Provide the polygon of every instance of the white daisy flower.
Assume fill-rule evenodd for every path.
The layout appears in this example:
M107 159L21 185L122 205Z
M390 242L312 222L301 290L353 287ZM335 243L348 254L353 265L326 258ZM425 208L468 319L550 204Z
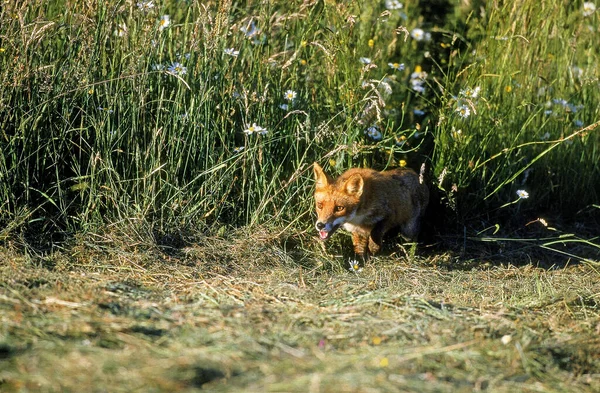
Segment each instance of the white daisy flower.
M399 71L405 70L404 69L405 67L403 63L388 63L388 66L393 69Z
M356 260L349 260L349 270L355 273L358 273L362 271L362 269L360 266L359 262Z
M256 125L256 123L253 123L252 126L249 127L243 131L246 135L251 135L255 133L257 133L261 135L263 135L267 134L268 130L260 126Z
M236 57L239 55L239 50L235 50L234 48L228 48L224 50L224 53L231 56Z
M411 37L416 40L419 41L423 41L421 40L425 39L425 31L419 28L414 28L410 33Z
M183 75L187 73L187 68L180 63L178 62L173 62L172 65L168 67L168 71L178 76L179 76Z
M365 57L360 57L359 60L361 63L366 64L371 64L372 62L373 61L369 58Z
M584 2L583 5L583 16L586 17L592 15L596 10L596 5L592 2Z
M288 101L292 101L296 98L297 94L295 91L292 90L288 90L284 92L284 99Z
M170 16L168 15L162 15L159 21L159 31L163 31L165 28L169 27L170 23Z
M404 5L397 0L386 0L385 3L385 5L386 9L391 10L395 10L402 9Z
M465 104L458 106L455 111L459 114L460 117L464 118L468 118L470 115L470 109L468 105L463 105Z
M144 1L141 1L137 3L137 7L141 10L144 11L148 11L155 6L153 2L154 1L148 0Z
M121 23L119 24L118 24L117 28L114 33L116 35L119 37L123 37L127 35L128 33L128 29L125 23Z
M517 190L517 192L516 192L520 200L521 199L527 199L529 196L528 192L524 190Z
M464 97L470 98L473 99L478 97L481 89L478 85L477 87L473 88L466 88L461 90L459 94Z

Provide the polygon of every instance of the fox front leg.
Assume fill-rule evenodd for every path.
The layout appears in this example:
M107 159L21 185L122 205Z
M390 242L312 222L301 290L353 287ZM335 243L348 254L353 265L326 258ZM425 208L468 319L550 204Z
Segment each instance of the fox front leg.
M357 231L352 233L352 239L355 253L361 256L363 260L363 263L367 261L368 257L369 245L369 241L370 237L368 233L364 233Z

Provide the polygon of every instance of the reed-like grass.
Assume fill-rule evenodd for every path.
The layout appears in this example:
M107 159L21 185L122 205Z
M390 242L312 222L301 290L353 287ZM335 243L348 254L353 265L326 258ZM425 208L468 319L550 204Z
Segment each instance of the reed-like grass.
M598 13L585 16L580 3L537 2L468 4L456 0L436 9L426 2L406 1L401 9L387 9L384 3L351 5L333 2L204 2L190 1L128 2L33 1L5 4L0 12L0 130L0 218L3 239L24 231L71 234L109 224L143 222L164 232L180 226L206 227L215 223L232 225L269 223L301 229L310 225L311 163L318 160L337 173L351 166L387 167L407 164L417 170L424 161L430 170L430 187L439 188L444 213L480 230L518 212L572 215L577 212L596 213L600 194L599 141L598 51L594 41L599 29ZM244 133L254 124L267 130L266 135ZM520 189L527 191L530 199L515 202ZM162 15L170 15L169 23L160 22ZM387 65L404 64L402 71Z

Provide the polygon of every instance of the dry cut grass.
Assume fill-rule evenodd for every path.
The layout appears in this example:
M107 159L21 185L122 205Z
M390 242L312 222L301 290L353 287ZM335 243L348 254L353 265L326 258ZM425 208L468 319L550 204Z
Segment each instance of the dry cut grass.
M228 238L205 238L179 250L112 248L108 250L90 246L75 246L63 253L44 258L30 258L3 249L0 270L0 390L10 392L101 391L122 392L197 391L356 392L440 391L563 392L600 391L600 273L592 263L549 270L529 266L479 266L453 270L453 257L449 253L426 258L391 255L374 259L358 275L347 270L336 257L302 247L291 248L278 238L241 231Z

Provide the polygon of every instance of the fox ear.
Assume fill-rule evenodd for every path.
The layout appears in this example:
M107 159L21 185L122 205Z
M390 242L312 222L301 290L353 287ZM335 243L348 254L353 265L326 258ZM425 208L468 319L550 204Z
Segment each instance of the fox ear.
M354 174L347 179L344 185L344 188L347 193L351 195L355 195L356 197L360 197L363 192L364 180L360 174Z
M315 162L313 165L313 167L316 183L316 188L322 188L327 187L330 183L330 179L324 172L322 168L319 164Z

